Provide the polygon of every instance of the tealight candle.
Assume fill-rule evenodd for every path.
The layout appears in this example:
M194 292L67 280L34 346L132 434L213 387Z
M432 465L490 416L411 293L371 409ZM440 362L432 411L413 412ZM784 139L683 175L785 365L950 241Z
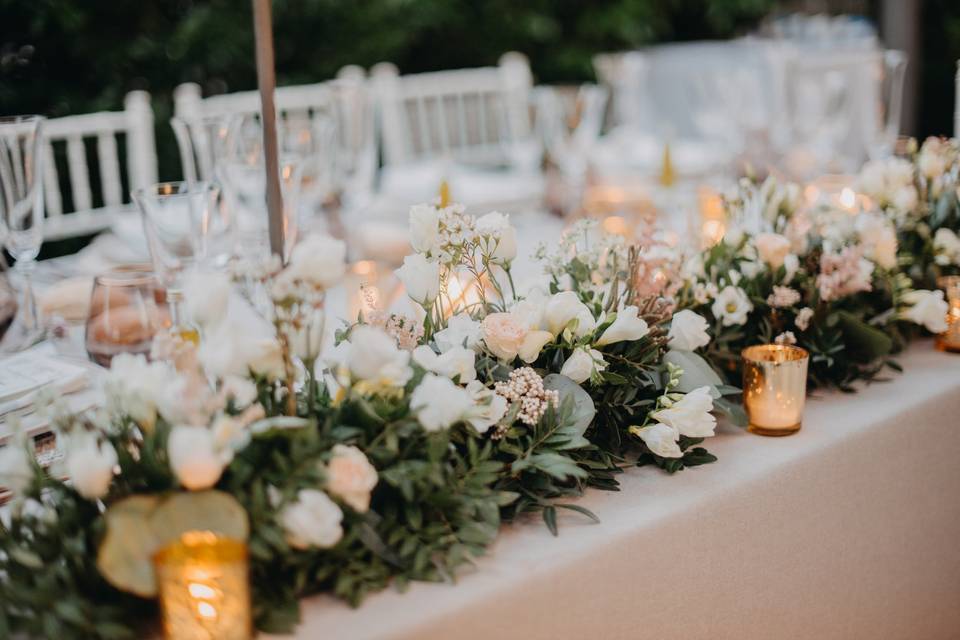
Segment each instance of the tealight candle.
M944 290L948 304L948 310L946 319L947 325L947 330L936 337L936 347L944 351L960 353L960 276L945 276L938 278L937 285Z
M800 430L806 394L807 371L809 356L804 349L792 346L770 344L748 347L742 351L743 369L743 399L749 422L749 430L760 435L775 436L788 435Z
M239 541L222 537L208 531L189 531L177 541L161 549L154 558L158 583L165 637L171 640L247 640L252 637L247 552L245 544Z

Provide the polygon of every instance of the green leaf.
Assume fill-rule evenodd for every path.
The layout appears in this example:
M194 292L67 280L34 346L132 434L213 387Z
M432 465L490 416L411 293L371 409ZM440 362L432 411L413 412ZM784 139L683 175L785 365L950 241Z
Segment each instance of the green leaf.
M663 362L675 365L683 371L676 390L683 393L687 393L701 387L706 386L711 387L711 394L715 399L721 396L717 389L724 386L720 377L700 355L690 351L672 349L665 354Z
M870 326L846 311L838 311L836 315L838 324L841 330L849 352L861 362L870 362L878 358L884 357L890 353L893 347L893 340L888 334L881 330Z
M583 435L596 414L596 409L593 401L589 394L578 384L569 378L559 374L553 373L544 377L544 387L549 390L557 390L562 403L572 398L574 408L572 418L572 423L575 427L578 435Z

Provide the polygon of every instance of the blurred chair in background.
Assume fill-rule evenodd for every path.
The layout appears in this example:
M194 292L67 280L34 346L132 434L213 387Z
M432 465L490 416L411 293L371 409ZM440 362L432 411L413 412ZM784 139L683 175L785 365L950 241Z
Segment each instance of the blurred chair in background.
M44 240L49 241L92 234L108 228L123 214L133 210L129 196L130 191L157 182L157 158L154 140L153 117L149 94L143 91L127 93L124 103L124 111L77 115L48 120L44 133L44 190L46 201L46 219L44 225ZM66 165L57 166L55 148L61 145L66 147ZM70 190L65 193L61 191L64 170L68 175ZM97 174L92 175L88 160L95 157ZM90 154L87 142L96 139L95 154ZM121 159L126 156L126 176L121 170Z
M533 133L530 115L532 76L527 59L518 52L503 54L497 67L452 70L401 76L393 63L376 64L371 73L378 108L384 163L381 179L381 193L386 198L406 202L426 201L435 197L441 182L448 180L455 200L467 204L515 202L539 198L542 191L542 177L539 170L541 150Z

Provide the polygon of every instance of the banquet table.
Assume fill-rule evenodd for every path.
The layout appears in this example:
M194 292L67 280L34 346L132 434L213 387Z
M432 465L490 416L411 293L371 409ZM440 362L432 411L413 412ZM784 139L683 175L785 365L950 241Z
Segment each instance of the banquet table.
M955 638L960 636L960 388L960 357L937 352L930 341L920 341L899 359L906 373L862 387L858 394L822 393L809 399L801 431L787 438L764 438L725 424L707 445L719 461L669 476L655 468L635 468L621 475L621 492L588 491L577 503L594 511L603 522L596 525L575 514L562 516L556 539L538 520L508 525L488 554L455 584L413 584L405 594L389 591L372 596L355 610L325 595L306 599L296 637L360 639L603 638L607 640L641 638Z

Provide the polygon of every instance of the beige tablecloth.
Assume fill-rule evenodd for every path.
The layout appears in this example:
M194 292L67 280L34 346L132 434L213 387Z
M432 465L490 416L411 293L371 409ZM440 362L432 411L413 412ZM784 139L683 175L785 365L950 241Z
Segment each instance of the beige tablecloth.
M855 395L829 394L810 400L801 432L785 439L762 438L728 426L708 444L720 461L668 477L654 468L635 469L623 476L621 493L591 492L578 502L599 514L602 524L589 524L574 516L565 516L556 540L537 521L508 527L486 557L456 585L415 584L405 595L389 591L374 596L355 611L327 596L306 600L298 637L334 639L536 639L733 638L876 638L928 639L960 637L960 357L935 352L930 342L919 342L901 360L907 372L887 383L874 383Z

